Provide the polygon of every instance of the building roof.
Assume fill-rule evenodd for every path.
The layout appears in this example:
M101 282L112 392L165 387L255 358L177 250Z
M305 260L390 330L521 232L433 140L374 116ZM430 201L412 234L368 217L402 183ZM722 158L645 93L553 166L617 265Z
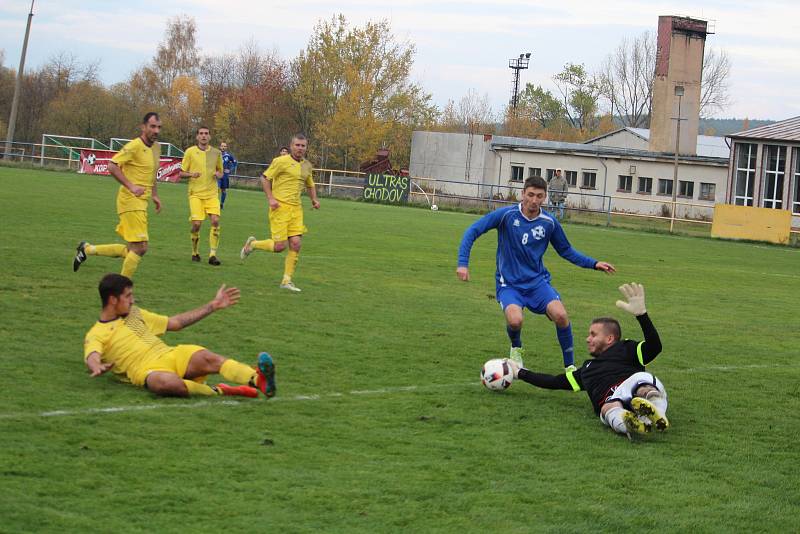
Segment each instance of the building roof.
M548 151L610 157L643 158L659 159L672 158L673 154L635 149L612 147L593 144L564 142L501 136L493 136L491 142L491 148L502 148L523 150ZM718 164L723 163L727 165L729 154L714 156L691 156L681 155L680 159L686 161L704 162Z
M770 140L793 141L800 141L800 116L770 124L746 130L729 135L730 138L761 139Z
M724 137L718 136L714 136L698 135L696 150L698 156L709 157L728 158L730 153L730 149ZM605 138L623 131L627 131L645 141L649 142L650 130L643 128L624 127L603 135L587 140L585 144L591 144L598 140Z

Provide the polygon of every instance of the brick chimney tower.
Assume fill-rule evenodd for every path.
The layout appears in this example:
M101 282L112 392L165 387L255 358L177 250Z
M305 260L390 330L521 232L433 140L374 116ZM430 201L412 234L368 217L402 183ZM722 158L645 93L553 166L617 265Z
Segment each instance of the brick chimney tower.
M703 20L677 16L660 16L658 26L656 63L650 128L649 149L653 151L674 153L676 140L679 101L681 124L679 153L683 155L696 155L704 48L706 37L709 33L707 21Z

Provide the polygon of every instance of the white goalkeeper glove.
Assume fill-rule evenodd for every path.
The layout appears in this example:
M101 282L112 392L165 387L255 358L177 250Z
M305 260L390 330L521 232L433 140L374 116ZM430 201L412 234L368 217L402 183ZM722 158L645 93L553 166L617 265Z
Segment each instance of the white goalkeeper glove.
M627 302L620 300L616 300L616 306L621 309L636 316L642 315L646 313L644 288L641 284L633 283L625 284L619 287L620 291L627 300Z

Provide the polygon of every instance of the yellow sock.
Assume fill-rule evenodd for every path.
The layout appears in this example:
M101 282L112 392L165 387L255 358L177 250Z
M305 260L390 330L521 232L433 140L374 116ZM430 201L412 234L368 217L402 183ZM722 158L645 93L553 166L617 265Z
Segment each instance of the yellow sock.
M135 273L141 260L141 256L140 256L132 251L128 251L123 263L121 274L128 277L128 278L132 278L134 273Z
M299 252L289 249L286 256L285 261L284 268L283 283L290 281L295 271L298 260Z
M217 251L218 246L220 237L220 226L215 227L212 225L210 229L209 239L209 243L210 249L209 256L215 256Z
M270 252L274 252L274 246L275 242L271 239L259 241L253 241L251 245L252 248L266 251Z
M122 244L96 245L89 245L87 244L84 249L87 255L92 255L114 257L125 257L127 253L127 247Z
M190 232L192 244L192 255L199 255L199 231L197 232Z
M255 381L256 372L252 367L231 359L227 359L221 366L219 374L223 376L226 380L245 385Z
M190 395L197 395L212 396L221 394L217 390L203 383L196 382L192 380L188 380L184 379L183 381L187 388Z

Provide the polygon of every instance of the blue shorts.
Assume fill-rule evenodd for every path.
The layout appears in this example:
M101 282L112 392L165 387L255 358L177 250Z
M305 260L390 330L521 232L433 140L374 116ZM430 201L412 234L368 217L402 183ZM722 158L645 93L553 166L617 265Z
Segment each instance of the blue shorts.
M228 189L229 187L229 177L226 173L223 177L219 178L218 181L218 187L221 189Z
M534 289L528 290L520 290L507 286L498 288L496 295L503 311L509 305L514 304L538 314L545 314L547 305L554 300L561 300L560 295L550 284L544 284Z

